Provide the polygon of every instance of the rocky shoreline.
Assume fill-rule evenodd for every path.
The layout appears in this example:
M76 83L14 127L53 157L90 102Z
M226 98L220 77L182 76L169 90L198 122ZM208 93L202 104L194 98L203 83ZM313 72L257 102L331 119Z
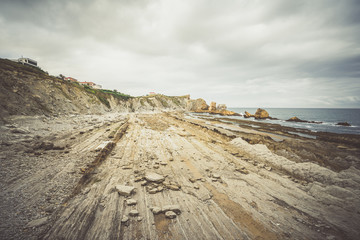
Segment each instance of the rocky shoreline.
M226 118L216 114L210 119L200 114L160 113L140 114L72 115L55 117L33 116L14 116L6 119L7 123L1 125L0 147L1 153L0 183L2 188L0 206L0 239L91 239L99 237L103 239L169 239L174 238L205 239L355 239L360 233L356 223L360 221L359 207L360 195L360 139L357 135L314 132L261 122Z

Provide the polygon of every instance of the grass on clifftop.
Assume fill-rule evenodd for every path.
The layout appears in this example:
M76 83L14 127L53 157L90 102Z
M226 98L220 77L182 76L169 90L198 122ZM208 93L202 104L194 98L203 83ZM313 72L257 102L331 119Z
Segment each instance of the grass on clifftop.
M105 93L111 94L112 95L116 98L123 99L123 100L127 100L131 98L133 98L133 97L127 94L122 93L115 90L100 89L100 91L104 92Z

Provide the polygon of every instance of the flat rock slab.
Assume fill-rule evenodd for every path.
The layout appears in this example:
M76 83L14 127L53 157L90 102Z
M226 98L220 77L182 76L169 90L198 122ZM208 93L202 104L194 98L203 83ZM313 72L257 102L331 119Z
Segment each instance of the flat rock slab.
M38 219L37 219L29 222L26 227L30 228L34 227L38 227L45 224L48 220L48 218L46 217Z
M116 185L115 188L118 192L120 195L125 196L130 196L133 192L135 188L136 187L130 186L120 185Z
M165 180L165 176L164 178L163 176L156 173L148 172L150 173L146 173L145 178L146 180L151 182L155 182L159 183L164 181Z

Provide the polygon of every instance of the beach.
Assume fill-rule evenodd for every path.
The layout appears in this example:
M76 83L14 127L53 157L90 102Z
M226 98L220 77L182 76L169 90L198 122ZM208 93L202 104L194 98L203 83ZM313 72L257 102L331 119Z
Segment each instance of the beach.
M359 135L314 132L256 121L250 121L182 112L157 112L151 113L116 113L100 115L79 115L51 117L39 116L12 116L7 119L7 124L1 126L1 212L1 239L94 239L98 238L105 239L356 239L360 233L358 226L360 219L360 140Z

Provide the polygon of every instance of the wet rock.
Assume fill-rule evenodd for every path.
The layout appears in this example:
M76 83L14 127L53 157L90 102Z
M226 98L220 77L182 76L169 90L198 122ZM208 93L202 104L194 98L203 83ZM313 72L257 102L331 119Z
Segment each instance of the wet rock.
M147 181L160 183L164 181L166 179L163 176L156 173L148 172L150 173L146 173L145 178Z
M44 218L37 219L29 222L26 226L28 228L38 227L44 225L48 220L48 218L46 217L42 217Z
M295 116L296 117L293 117L285 121L294 122L307 122L307 121L299 119L299 118Z
M163 212L171 211L177 213L175 214L179 214L181 213L180 206L178 205L165 205L167 206L163 206L162 209Z
M139 215L139 212L136 210L132 210L129 212L129 216L135 217Z
M137 200L133 199L128 199L127 198L126 203L128 206L136 205L137 204Z
M135 188L135 187L132 186L118 185L114 187L116 188L115 189L118 191L119 195L124 196L129 196L134 192Z
M335 125L346 126L352 126L347 122L340 122Z
M166 212L165 213L165 217L171 219L177 218L175 217L178 215L175 215L177 214L172 211L168 211Z

